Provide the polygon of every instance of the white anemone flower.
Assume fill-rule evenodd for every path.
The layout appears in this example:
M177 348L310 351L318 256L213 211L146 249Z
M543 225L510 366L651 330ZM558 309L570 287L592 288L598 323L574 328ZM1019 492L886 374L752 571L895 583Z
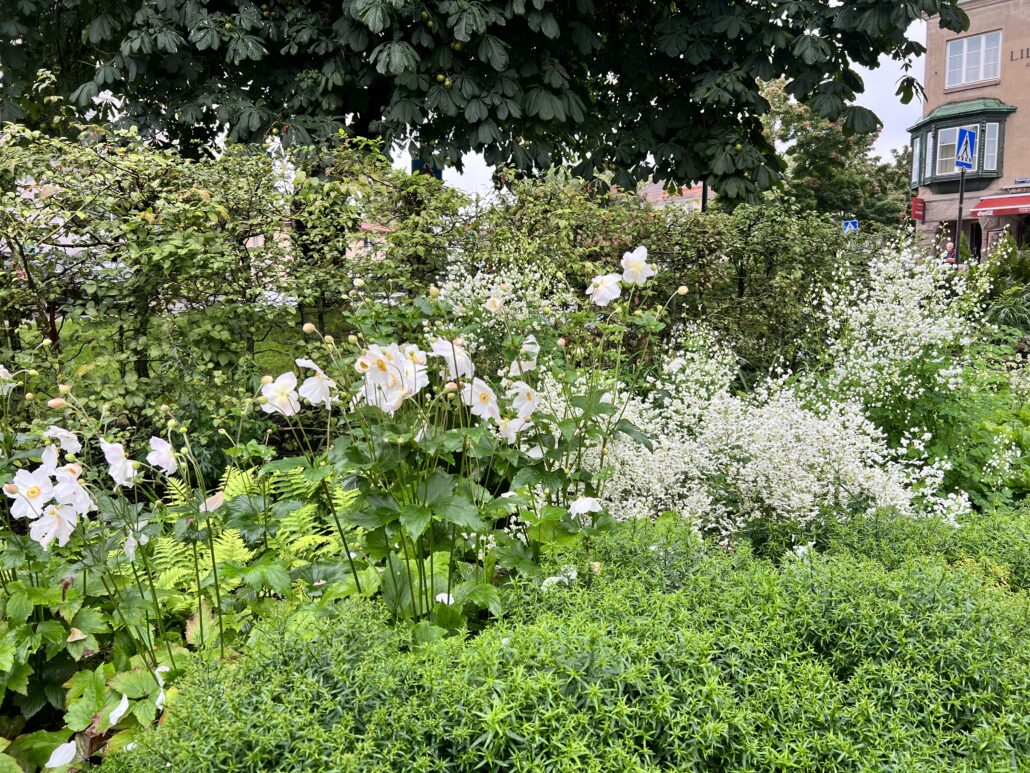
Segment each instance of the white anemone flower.
M198 507L200 513L210 513L217 510L223 506L225 498L224 492L218 492L206 498L202 504Z
M542 402L539 394L534 388L522 381L515 381L507 391L508 397L512 400L512 404L516 411L519 418L528 419Z
M129 700L127 694L123 693L119 702L115 709L110 712L108 719L111 726L116 725L127 713L129 709Z
M68 765L75 759L77 753L76 742L72 740L56 747L44 765L45 768L59 768Z
M534 425L527 419L520 417L516 417L511 419L504 419L500 422L498 430L500 435L510 445L515 443L519 433Z
M485 303L485 308L492 313L496 314L500 311L504 304L504 300L495 296L491 296Z
M52 424L42 435L46 438L57 441L60 447L65 453L72 454L76 454L81 451L82 445L75 433Z
M149 536L142 531L148 525L148 520L140 520L135 529L130 528L128 536L126 538L123 548L126 556L130 562L134 562L136 557L136 549L149 543Z
M15 383L12 373L4 366L0 364L0 397L3 397L9 394L15 387Z
M496 396L492 389L482 379L476 378L462 389L462 401L471 408L471 414L484 418L490 418L499 423L501 419Z
M537 366L537 358L540 350L540 346L535 336L531 335L526 338L521 347L518 358L511 363L508 372L509 377L518 378L534 370Z
M445 592L437 593L434 600L437 603L448 605L454 605L454 599L452 595Z
M355 366L356 370L365 376L366 382L381 385L387 384L398 375L397 370L400 365L394 346L382 347L378 345L371 345L358 359Z
M598 499L590 497L581 497L573 501L569 506L569 513L574 516L578 517L590 513L600 512L603 508L602 504Z
M43 512L45 507L53 497L53 487L49 475L42 471L30 471L22 469L18 471L12 481L4 486L4 490L8 497L15 500L11 507L11 515L15 518L38 518Z
M56 537L60 547L66 545L74 530L79 516L72 507L67 505L52 503L45 507L42 514L31 523L29 533L31 538L40 544L47 551Z
M475 369L470 357L462 345L456 342L438 339L431 342L430 355L444 359L448 369L450 379L469 378L474 375Z
M404 388L411 395L416 394L429 384L427 364L428 360L426 353L415 344L406 344L396 348L400 361L400 378Z
M396 377L391 383L384 385L366 382L363 389L362 395L368 404L392 415L398 410L409 395L406 389L401 386L400 379Z
M606 306L621 295L621 275L617 274L608 274L594 277L586 291L592 302L598 306L602 307Z
M41 455L41 463L38 471L50 476L54 475L56 471L59 458L58 448L53 445L47 445Z
M267 401L260 406L267 413L280 413L285 416L291 416L297 414L301 407L296 389L297 385L297 375L291 371L282 374L272 382L261 387L261 394Z
M54 498L59 504L71 506L78 514L83 515L93 509L95 505L79 478L81 474L81 467L77 464L69 464L57 469L56 474L56 482L53 492Z
M648 261L648 251L646 247L641 246L630 252L625 253L622 259L623 272L622 277L623 283L630 285L642 285L656 273L654 268Z
M322 405L328 409L332 402L331 390L337 386L335 381L327 376L321 368L312 360L305 358L297 358L295 361L298 367L312 369L316 374L304 380L299 390L299 395L312 405Z
M134 487L134 482L137 472L131 460L126 457L124 446L120 443L109 443L102 440L100 444L109 467L109 474L117 485L130 488Z
M151 449L146 458L147 462L153 466L161 468L166 475L174 475L178 469L178 465L173 446L168 441L158 437L151 437L149 443Z

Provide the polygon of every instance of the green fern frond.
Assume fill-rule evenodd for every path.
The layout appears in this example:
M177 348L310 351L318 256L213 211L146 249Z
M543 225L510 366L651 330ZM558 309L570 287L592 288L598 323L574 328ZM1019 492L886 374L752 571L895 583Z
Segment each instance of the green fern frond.
M336 486L333 490L333 503L337 513L347 512L354 504L359 497L359 493L357 489L344 489Z
M167 491L165 495L165 502L171 507L181 506L193 501L193 491L189 484L178 478L170 477L166 479Z
M249 562L254 555L246 546L238 530L232 529L227 529L215 539L214 547L216 562L221 563L226 563L230 562L242 564Z
M220 480L220 487L228 501L239 496L259 493L254 477L254 473L251 469L243 470L233 467L228 467Z

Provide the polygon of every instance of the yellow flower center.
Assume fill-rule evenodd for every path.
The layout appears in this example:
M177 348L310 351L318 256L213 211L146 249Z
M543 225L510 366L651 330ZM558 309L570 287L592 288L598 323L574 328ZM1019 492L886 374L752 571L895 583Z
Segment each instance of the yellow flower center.
M485 392L481 392L479 396L480 401L484 404L489 403L490 399L489 395Z
M387 363L384 359L380 358L376 360L376 366L380 371L385 373L388 367Z
M25 494L26 498L31 499L35 499L40 495L41 491L39 486L34 485L27 488Z

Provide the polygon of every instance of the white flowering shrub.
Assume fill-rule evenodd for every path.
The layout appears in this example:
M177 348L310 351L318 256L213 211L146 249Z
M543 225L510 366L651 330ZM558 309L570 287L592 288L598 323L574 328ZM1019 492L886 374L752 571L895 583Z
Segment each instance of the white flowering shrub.
M581 306L582 297L569 283L567 277L553 261L544 259L524 242L513 241L500 244L493 253L487 255L458 252L451 255L440 285L440 298L452 305L455 317L460 321L476 321L486 331L500 331L506 326L519 326L562 323L569 312Z
M748 528L756 522L783 523L800 533L826 519L840 519L888 507L909 515L936 514L952 520L969 507L964 501L941 502L936 495L940 474L922 460L908 461L887 445L883 433L865 416L859 403L836 403L827 411L806 400L794 387L781 382L769 382L752 395L736 396L729 391L731 373L725 353L716 346L707 361L699 351L674 355L649 382L650 394L629 399L626 416L653 440L651 451L620 437L612 442L605 460L612 470L603 493L610 510L620 518L653 517L666 510L681 513L707 532L728 535Z
M822 386L833 399L858 400L870 411L900 426L910 426L912 406L934 394L958 388L961 369L969 362L964 353L982 334L986 324L979 305L987 289L986 275L957 270L936 260L919 261L914 249L890 249L873 257L866 278L844 282L824 294L819 312L825 319L828 334L823 359L827 366L811 378L822 377Z

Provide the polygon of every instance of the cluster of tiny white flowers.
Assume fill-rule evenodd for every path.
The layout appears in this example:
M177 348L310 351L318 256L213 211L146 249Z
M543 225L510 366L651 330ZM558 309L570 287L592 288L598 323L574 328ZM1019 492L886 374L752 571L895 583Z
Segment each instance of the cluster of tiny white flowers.
M823 402L809 399L801 384L792 387L784 378L771 377L746 398L731 393L735 364L732 354L709 332L697 325L685 332L657 372L646 380L647 394L629 397L624 416L647 434L655 448L651 452L626 436L611 438L604 460L596 450L589 462L609 469L602 498L610 511L620 519L652 517L666 511L675 511L706 530L727 536L756 519L786 521L802 527L829 515L838 517L856 510L890 508L907 515L935 515L951 521L971 508L965 496L937 497L946 466L928 463L923 452L928 436L915 430L903 449L891 449L879 429L866 417L858 400Z
M458 321L474 317L487 327L500 327L506 324L536 320L543 311L545 317L560 321L567 312L576 308L578 301L577 296L553 261L540 262L516 242L501 248L498 254L488 256L488 264L462 253L451 255L441 283L439 297L450 304Z
M823 295L820 311L828 329L827 358L833 366L824 376L835 398L856 399L871 407L882 407L899 398L911 401L925 397L931 391L958 388L964 362L955 359L955 351L972 342L986 323L974 309L987 286L973 285L966 274L957 274L935 261L918 262L909 250L887 250L870 262L868 277L844 282Z

